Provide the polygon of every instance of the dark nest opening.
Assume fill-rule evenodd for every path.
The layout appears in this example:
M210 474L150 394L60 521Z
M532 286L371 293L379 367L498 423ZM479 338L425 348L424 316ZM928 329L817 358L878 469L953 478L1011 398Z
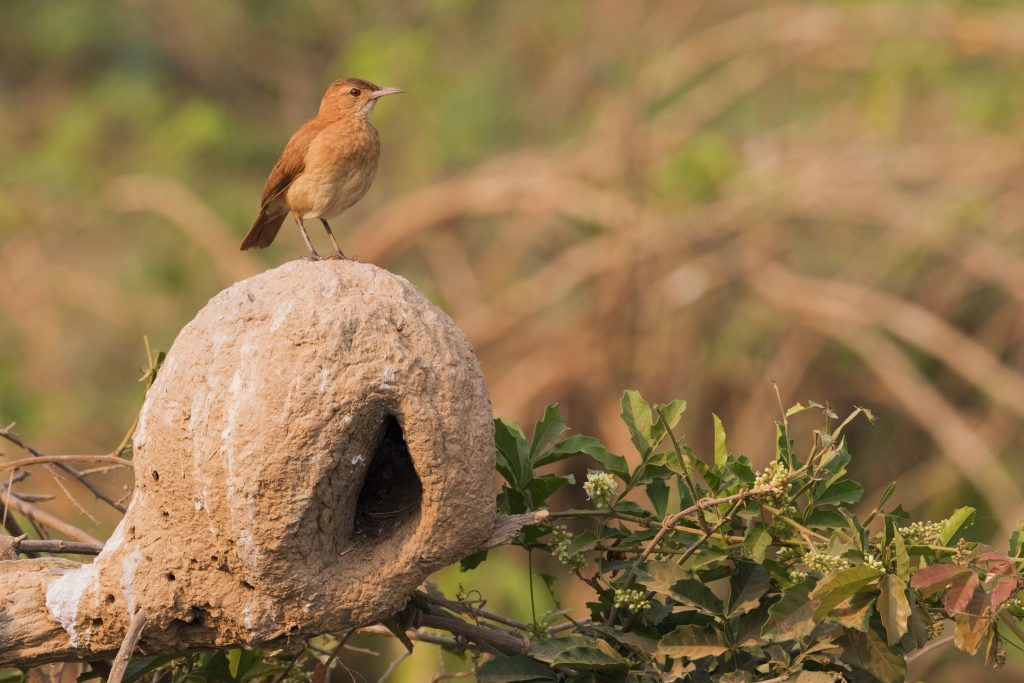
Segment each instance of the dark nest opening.
M353 535L358 538L377 538L387 536L411 518L418 515L422 496L422 485L414 467L400 424L394 416L385 417L381 438L372 455L357 501Z

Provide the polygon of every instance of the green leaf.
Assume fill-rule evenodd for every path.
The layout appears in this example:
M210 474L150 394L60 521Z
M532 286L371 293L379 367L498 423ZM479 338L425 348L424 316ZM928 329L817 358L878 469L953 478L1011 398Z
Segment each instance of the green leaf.
M903 656L890 649L874 630L869 630L866 634L855 631L846 632L850 644L843 652L843 660L869 673L883 683L902 683L906 675L906 662Z
M655 653L657 656L686 657L691 660L720 655L728 649L718 632L695 625L684 625L676 628L662 638Z
M176 655L164 655L160 656L134 657L129 663L123 679L124 683L133 683L164 665L176 659Z
M910 577L910 560L906 545L902 535L895 526L893 529L893 542L895 551L896 571L897 575L906 582Z
M756 477L749 460L746 456L741 456L736 458L728 458L726 465L726 469L734 475L740 483L746 486L752 485Z
M833 506L829 506L822 508L815 508L807 517L805 523L808 526L817 528L818 527L841 528L847 526L846 518Z
M644 459L653 451L655 445L652 441L651 429L653 424L651 407L636 390L627 390L623 395L621 401L621 417L630 433L632 443Z
M512 656L497 655L490 661L482 665L478 671L478 680L487 683L524 683L534 681L559 681L557 674L546 665L532 658L520 655Z
M799 583L789 588L784 591L781 599L769 608L769 618L761 634L768 640L773 641L799 640L809 635L815 627L814 614L814 609L809 596L816 580L810 577Z
M743 543L744 553L751 559L760 564L764 562L766 550L773 540L766 524L762 522L757 522L749 527L745 535Z
M758 608L742 615L730 622L734 640L734 644L744 648L750 646L757 647L762 644L761 632L768 620L768 606L763 602Z
M858 502L864 493L864 489L859 483L849 480L840 480L827 487L815 500L815 504L852 504Z
M822 671L812 671L802 670L794 678L788 679L788 683L833 683L837 680L834 673Z
M594 639L591 644L571 647L559 653L552 662L552 666L565 666L575 669L600 670L626 668L628 664L624 658L605 641L600 639Z
M593 531L588 530L575 535L566 547L566 554L571 555L584 551L592 549L596 543L597 538Z
M875 598L871 593L857 593L836 606L829 614L830 619L846 628L862 631L867 631L870 627L870 618L874 611L873 605Z
M726 433L721 420L716 414L712 413L714 428L714 451L715 467L720 470L726 467L728 459L728 452L726 440Z
M565 475L547 474L534 477L523 487L523 491L529 495L531 503L531 509L536 509L542 506L546 499L556 491L566 485L575 483L575 477L571 474Z
M653 424L651 428L651 448L656 448L667 435L668 431L658 416L658 413L668 425L669 429L673 429L678 423L687 406L686 401L679 400L675 400L670 403L657 407L657 414L652 415L653 420Z
M469 571L476 568L487 558L488 550L485 549L472 554L464 558L460 562L460 571L463 572Z
M555 444L548 454L533 464L537 467L554 462L579 453L584 453L603 465L609 471L629 483L629 469L625 458L608 451L599 440L593 437L580 435L574 435Z
M722 615L723 603L703 582L690 579L686 579L676 583L672 588L671 596L681 603L699 610L710 615Z
M747 612L757 608L763 595L771 588L771 578L767 571L759 564L741 561L737 563L736 573L730 577L730 589L729 608L726 616L730 617Z
M647 561L639 572L641 582L650 590L668 596L672 594L674 585L678 582L691 579L690 573L673 561Z
M593 638L581 636L569 636L560 638L549 638L545 640L532 643L528 653L530 657L545 663L551 664L559 654L570 648L580 646L586 646L593 642Z
M659 639L650 637L632 631L622 632L615 628L602 624L591 625L591 630L595 631L642 654L646 655L652 652L656 649Z
M876 606L887 635L887 643L890 647L896 645L908 631L908 623L911 613L911 608L906 596L906 585L902 579L895 575L888 574L879 582L879 594Z
M882 575L880 571L865 565L859 565L826 575L818 583L811 595L812 600L818 601L814 614L816 620L822 620L826 618L831 610L846 599L865 588L876 584Z
M239 675L239 667L241 660L242 650L238 648L227 651L227 656L230 676L234 679L238 679Z
M569 429L559 413L558 404L551 404L546 407L543 417L536 423L528 457L529 462L533 463L544 453Z
M975 508L969 507L963 507L955 510L950 517L945 520L941 527L939 537L940 545L948 545L957 538L961 531L973 522L973 518L976 512Z
M229 671L227 657L224 651L217 651L204 653L200 657L200 664L194 671L194 673L204 679L209 683L213 681L232 681Z
M666 517L670 489L663 479L655 479L646 485L645 489L658 517Z
M1009 556L1015 558L1024 557L1024 530L1019 529L1012 532L1009 539Z
M804 411L810 408L812 406L806 406L799 402L798 402L786 410L784 414L787 418L793 415Z
M531 469L528 457L529 448L525 436L516 424L497 418L494 422L495 429L496 459L496 467L499 473L515 488L521 486L531 475Z

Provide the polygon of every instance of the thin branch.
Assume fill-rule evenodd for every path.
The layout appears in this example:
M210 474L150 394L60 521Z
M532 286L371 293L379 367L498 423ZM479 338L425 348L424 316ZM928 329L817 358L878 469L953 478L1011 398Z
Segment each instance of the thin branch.
M674 450L678 459L683 479L690 493L691 497L695 502L699 500L699 494L691 474L689 463L687 463L682 452L681 446L676 438L672 429L665 418L659 405L656 409L658 417L671 441ZM697 520L702 532L706 535L708 535L709 526L703 513L703 509L698 508L697 513Z
M474 625L455 617L440 615L420 613L416 619L418 626L440 629L452 633L489 650L505 654L524 654L529 650L530 642L528 638L521 633L508 631L491 627Z
M677 563L682 564L698 550L700 546L729 521L745 500L777 490L773 487L756 487L725 497L714 499L702 499L684 510L665 518L662 527L647 545L642 553L633 563L622 584L624 590L632 585L639 567L655 550L666 534L670 531L677 520L696 511L721 504L733 502L733 506L727 514L722 516L715 526L702 534L700 538L696 541L678 558ZM613 625L617 610L614 604L609 614L608 623Z
M35 540L25 539L15 543L15 548L21 552L28 553L40 553L91 555L97 555L103 550L103 545L90 543L60 540Z
M72 540L90 544L103 545L100 541L86 532L56 517L21 499L15 494L0 490L0 496L6 504L26 517L33 523L45 526L67 537Z
M417 591L416 595L428 602L450 610L456 611L476 618L480 617L520 630L526 630L530 628L528 624L479 608L467 601L456 601L439 598L422 591Z
M455 639L415 630L408 630L406 633L409 638L415 641L438 645L452 651L459 652L464 650L465 646ZM376 625L361 628L360 633L390 637L395 638L394 634L385 627Z
M6 462L0 463L0 472L38 464L47 464L73 462L84 462L105 463L109 465L132 468L132 462L112 455L84 454L82 455L42 455Z
M65 462L58 462L54 465L67 473L91 492L96 497L123 514L128 510L124 505L114 500L76 470ZM0 437L9 441L36 458L45 457L49 455L30 446L10 431L13 427L13 423L4 428L0 429Z
M140 611L134 612L128 630L115 658L107 683L121 683L129 662L147 622L147 617Z

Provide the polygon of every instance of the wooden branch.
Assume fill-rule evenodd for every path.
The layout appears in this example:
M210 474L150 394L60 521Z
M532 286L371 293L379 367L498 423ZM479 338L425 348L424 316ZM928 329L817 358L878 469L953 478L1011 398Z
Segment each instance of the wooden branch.
M94 462L125 467L132 467L131 461L110 455L88 454L81 455L43 455L0 463L0 472L40 464L53 464L71 462Z
M116 656L107 683L121 683L132 655L134 652L142 633L147 623L147 617L140 611L136 611L132 618L128 631Z
M75 469L65 462L57 462L53 465L71 476L100 500L106 503L121 513L125 513L127 509L124 505L116 501L105 493ZM45 457L49 455L29 445L12 432L13 423L5 428L0 429L0 437L14 444L36 458Z
M98 555L102 550L102 544L60 540L39 540L23 539L15 542L14 546L16 550L25 553L44 553L90 555Z
M494 527L490 536L482 545L480 549L487 549L507 544L515 538L523 527L538 524L546 520L549 516L549 512L545 509L523 514L506 516L499 516L495 521Z
M19 512L28 518L61 534L72 540L93 545L102 545L101 541L84 531L56 517L21 499L15 494L0 490L0 499L11 508Z
M531 641L523 634L490 627L476 625L454 617L432 614L421 614L416 618L416 626L441 629L465 638L469 641L492 650L496 650L504 654L525 654L529 649Z

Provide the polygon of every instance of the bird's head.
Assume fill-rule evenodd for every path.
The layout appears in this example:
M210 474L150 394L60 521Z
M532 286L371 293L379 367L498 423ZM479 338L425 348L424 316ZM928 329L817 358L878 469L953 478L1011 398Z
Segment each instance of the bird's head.
M384 96L404 92L400 89L391 87L380 87L365 80L353 78L347 78L335 81L330 85L323 97L320 107L320 114L335 116L353 115L365 117L369 115L379 98Z

